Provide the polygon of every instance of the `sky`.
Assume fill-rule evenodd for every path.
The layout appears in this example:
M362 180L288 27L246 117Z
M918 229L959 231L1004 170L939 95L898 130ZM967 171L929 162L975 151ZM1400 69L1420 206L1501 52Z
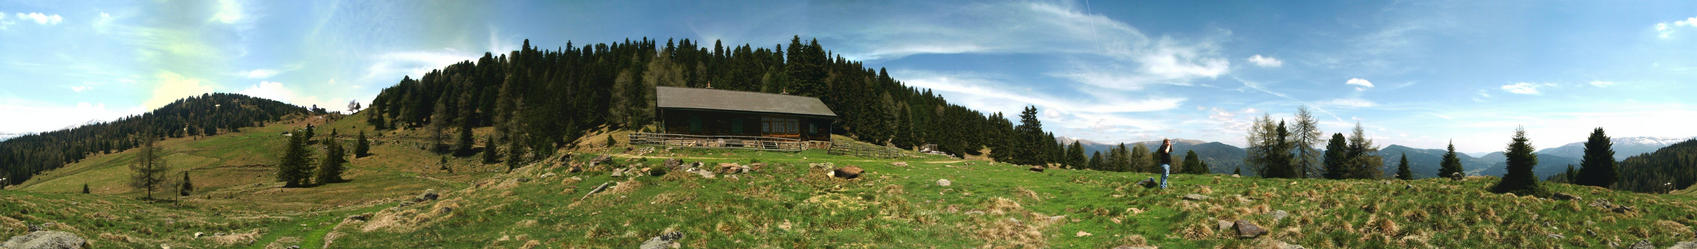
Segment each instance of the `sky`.
M1057 135L1110 143L1185 137L1242 146L1248 123L1263 115L1288 121L1300 105L1313 109L1324 133L1347 132L1358 122L1379 145L1399 144L1419 148L1441 148L1452 140L1460 152L1502 151L1517 127L1524 127L1536 148L1548 148L1583 140L1594 127L1604 127L1611 136L1697 137L1697 38L1697 1L723 1L613 1L609 2L505 1L74 1L0 0L0 118L0 133L13 134L48 131L139 114L184 97L210 92L241 93L300 105L344 109L351 100L365 103L399 80L493 51L512 51L526 39L543 48L647 38L693 39L771 48L794 37L815 38L831 53L883 69L908 85L934 91L953 103L986 112L1018 113L1026 105L1038 106L1043 124Z

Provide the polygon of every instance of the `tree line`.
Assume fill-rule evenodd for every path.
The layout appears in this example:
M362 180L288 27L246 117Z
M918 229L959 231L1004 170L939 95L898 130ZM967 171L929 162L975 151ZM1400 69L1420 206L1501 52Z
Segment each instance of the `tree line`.
M484 153L505 155L485 155L485 162L502 157L510 166L528 158L544 157L582 136L584 130L603 127L639 130L650 129L654 121L654 86L673 86L789 94L819 98L839 116L831 126L834 133L870 142L905 148L935 143L940 151L958 155L979 155L982 148L990 148L992 157L1000 161L1023 164L1059 163L1065 160L1065 150L1036 120L1036 107L1028 107L1017 126L1000 113L986 114L950 103L928 90L916 89L890 77L885 69L873 69L825 50L816 40L804 42L797 35L786 45L763 48L749 45L725 46L716 40L710 47L687 39L661 41L652 39L574 46L571 42L551 50L539 49L526 40L520 49L503 54L486 53L475 61L465 61L429 72L418 78L406 77L384 90L367 106L367 122L378 129L428 129L434 138L437 152L468 156L477 140L484 140ZM494 134L480 139L472 136L472 128L494 127Z
M36 173L61 167L92 155L119 152L137 147L153 139L216 135L221 133L236 132L243 128L258 126L266 122L276 121L288 115L310 113L308 109L276 101L237 94L211 93L177 100L155 110L142 114L125 117L109 122L96 122L78 127L21 136L0 142L0 178L6 178L9 184L16 184L28 180Z

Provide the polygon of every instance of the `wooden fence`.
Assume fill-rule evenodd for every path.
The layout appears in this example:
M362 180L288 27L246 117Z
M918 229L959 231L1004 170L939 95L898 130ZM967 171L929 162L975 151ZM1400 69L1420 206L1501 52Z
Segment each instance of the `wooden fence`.
M905 156L904 150L898 148L850 142L841 142L833 141L827 153L834 155L844 155L861 157L880 158L895 158Z
M636 132L628 135L629 142L634 145L656 145L676 147L713 148L725 148L746 149L770 151L798 152L806 148L808 143L799 139L751 136L723 136Z

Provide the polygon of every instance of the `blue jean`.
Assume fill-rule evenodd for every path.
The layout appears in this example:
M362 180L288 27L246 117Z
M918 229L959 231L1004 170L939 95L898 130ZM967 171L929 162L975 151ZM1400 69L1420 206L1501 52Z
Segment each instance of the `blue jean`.
M1162 169L1160 187L1163 189L1167 188L1168 184L1167 183L1167 179L1169 178L1170 170L1170 165L1168 164L1163 164L1161 165Z

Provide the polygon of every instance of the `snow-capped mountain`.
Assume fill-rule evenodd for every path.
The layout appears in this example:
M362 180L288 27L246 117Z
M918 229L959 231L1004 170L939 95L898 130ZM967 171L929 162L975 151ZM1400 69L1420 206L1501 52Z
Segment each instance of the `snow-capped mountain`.
M1615 151L1614 158L1617 160L1623 160L1628 157L1653 152L1664 147L1681 142L1693 139L1694 138L1650 137L1616 137L1609 139L1612 143L1611 148ZM1574 158L1582 158L1584 150L1584 141L1564 145L1559 147L1544 149L1536 152L1540 154L1548 154Z

